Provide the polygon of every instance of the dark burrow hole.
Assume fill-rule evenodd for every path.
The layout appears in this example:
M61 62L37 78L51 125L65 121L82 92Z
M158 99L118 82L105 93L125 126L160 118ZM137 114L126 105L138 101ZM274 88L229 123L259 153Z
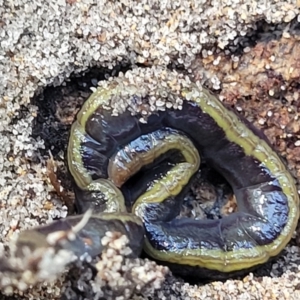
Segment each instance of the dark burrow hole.
M38 107L38 115L34 122L32 135L34 138L41 137L45 142L45 148L44 155L48 155L48 150L50 150L55 159L59 153L66 150L67 142L70 128L76 114L84 102L92 93L91 87L97 87L98 82L107 79L112 76L117 76L121 71L125 72L130 69L129 63L125 62L111 70L99 67L94 67L85 72L77 74L72 74L62 85L54 87L50 86L46 87L43 92L33 97L32 103Z
M38 107L38 114L34 122L32 137L35 138L41 137L45 142L45 150L40 150L43 157L48 158L50 149L55 161L64 162L63 167L58 169L57 174L58 179L62 182L63 187L72 191L70 178L67 171L65 157L70 128L76 114L86 99L92 94L91 87L97 87L97 83L102 80L106 80L111 76L117 76L120 71L125 72L130 69L130 65L125 63L112 70L104 68L94 67L81 74L74 74L60 86L55 87L51 86L46 87L42 93L34 96L32 103ZM201 170L201 181L204 185L215 186L216 195L224 197L233 193L226 180L210 168L203 162ZM255 276L269 276L271 271L272 263L268 263L254 272ZM191 189L191 192L187 195L185 204L188 209L191 204L189 199L194 198L195 189ZM189 282L196 283L192 277L184 278ZM205 212L210 219L216 216L210 216L210 210ZM131 180L128 185L132 184Z

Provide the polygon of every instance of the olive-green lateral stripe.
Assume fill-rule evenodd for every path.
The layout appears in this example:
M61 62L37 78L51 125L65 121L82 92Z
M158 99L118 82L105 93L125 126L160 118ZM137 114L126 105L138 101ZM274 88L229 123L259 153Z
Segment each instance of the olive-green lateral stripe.
M228 140L241 146L246 155L252 156L259 161L271 171L272 176L276 177L280 184L282 189L288 200L289 212L287 223L279 236L271 243L267 245L254 247L251 249L237 249L233 251L227 252L220 250L199 249L195 250L187 249L170 252L156 251L147 240L145 244L145 249L148 254L159 260L195 266L199 266L224 272L229 272L249 268L256 265L264 263L271 257L278 255L290 240L296 227L299 217L299 198L294 181L292 177L278 156L269 146L266 142L258 137L247 127L240 120L233 112L229 111L220 103L218 99L205 90L200 91L196 85L190 89L182 92L183 97L198 104L201 109L212 117L218 125L225 133Z

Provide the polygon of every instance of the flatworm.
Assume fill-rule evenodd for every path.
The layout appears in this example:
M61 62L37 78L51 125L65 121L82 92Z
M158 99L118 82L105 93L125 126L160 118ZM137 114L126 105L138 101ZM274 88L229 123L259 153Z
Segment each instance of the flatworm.
M109 81L100 83L100 86L83 105L71 129L68 148L68 166L75 185L76 202L79 213L85 212L88 208L92 208L96 217L100 219L102 214L110 219L105 228L120 231L134 240L132 233L135 229L139 242L145 229L144 249L150 256L173 267L173 271L188 275L217 278L234 275L262 264L279 254L290 240L296 227L299 216L299 199L293 178L281 160L271 147L262 133L247 124L233 112L225 108L219 100L208 91L184 76L164 69L151 68L147 69L136 69ZM200 157L224 177L232 187L237 201L237 211L219 220L194 220L186 218L176 219L189 182L199 167ZM125 182L144 167L148 168L150 175L133 183L129 203L125 203L123 187ZM89 224L88 236L101 236L103 229ZM99 243L95 243L90 250L95 255ZM168 163L163 164L160 156L169 157ZM143 220L143 227L137 220ZM132 211L127 213L128 205Z

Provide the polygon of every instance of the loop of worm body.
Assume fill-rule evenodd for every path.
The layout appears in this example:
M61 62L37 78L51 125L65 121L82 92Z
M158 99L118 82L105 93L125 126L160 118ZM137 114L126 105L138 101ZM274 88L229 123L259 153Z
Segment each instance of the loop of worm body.
M72 126L68 147L68 167L74 182L77 208L81 214L91 207L94 214L82 235L86 237L100 237L105 230L118 231L128 235L133 250L139 252L142 244L149 256L173 266L183 266L202 277L236 274L262 264L280 253L292 237L299 217L299 200L294 180L277 154L273 151L265 137L255 129L247 125L233 112L226 109L216 97L181 75L163 69L144 75L143 70L135 71L102 84L84 104ZM229 182L237 200L237 211L219 220L193 220L185 218L176 219L189 182L199 167L201 156ZM129 191L122 188L127 181L145 167L149 169L146 178L136 178ZM92 246L81 246L80 251L89 251L93 254L100 252L99 243L95 242ZM170 157L168 163L163 165L159 157ZM151 171L151 165L157 166Z

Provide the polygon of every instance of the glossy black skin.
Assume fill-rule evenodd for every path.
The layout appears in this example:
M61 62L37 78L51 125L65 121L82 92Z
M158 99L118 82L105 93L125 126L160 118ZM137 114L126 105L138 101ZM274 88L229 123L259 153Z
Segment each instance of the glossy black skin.
M175 219L179 212L185 190L179 195L158 204L149 204L144 217L144 222L147 238L155 249L168 251L169 247L180 249L187 247L194 249L202 248L229 251L244 248L249 250L259 245L267 245L276 239L280 234L287 222L289 210L288 201L277 180L272 176L271 172L253 157L247 156L239 145L229 141L226 137L223 129L219 127L214 119L202 111L198 105L192 102L184 101L182 110L169 110L151 115L146 124L138 122L140 116L133 116L128 112L116 117L111 116L111 112L100 108L91 116L86 125L86 141L81 145L83 162L86 168L92 175L92 179L107 178L107 166L109 158L122 147L143 134L149 133L162 128L169 127L183 132L192 139L198 150L205 160L229 182L236 196L238 205L238 211L222 219L216 220L203 220ZM81 212L85 211L92 201L88 193L83 197L77 192L77 204ZM265 198L259 200L254 196L259 190ZM207 269L199 268L206 273ZM188 236L189 246L186 242Z
M33 251L42 246L43 243L47 244L45 239L51 234L56 235L54 234L62 235L53 246L57 249L69 250L79 257L84 254L88 254L92 257L99 255L105 247L102 245L101 240L112 227L117 232L119 232L127 236L129 241L128 245L132 250L132 257L138 257L142 250L144 235L144 230L142 225L132 221L122 222L122 215L126 216L126 213L119 213L117 214L110 214L109 220L100 216L91 216L83 228L76 232L74 232L74 227L77 226L82 219L82 216L74 216L59 220L44 226L34 228L34 230L22 231L17 242L17 249L22 252L23 246L28 247ZM69 238L68 233L69 235L73 232L73 238ZM20 253L19 257L22 257L22 253Z

